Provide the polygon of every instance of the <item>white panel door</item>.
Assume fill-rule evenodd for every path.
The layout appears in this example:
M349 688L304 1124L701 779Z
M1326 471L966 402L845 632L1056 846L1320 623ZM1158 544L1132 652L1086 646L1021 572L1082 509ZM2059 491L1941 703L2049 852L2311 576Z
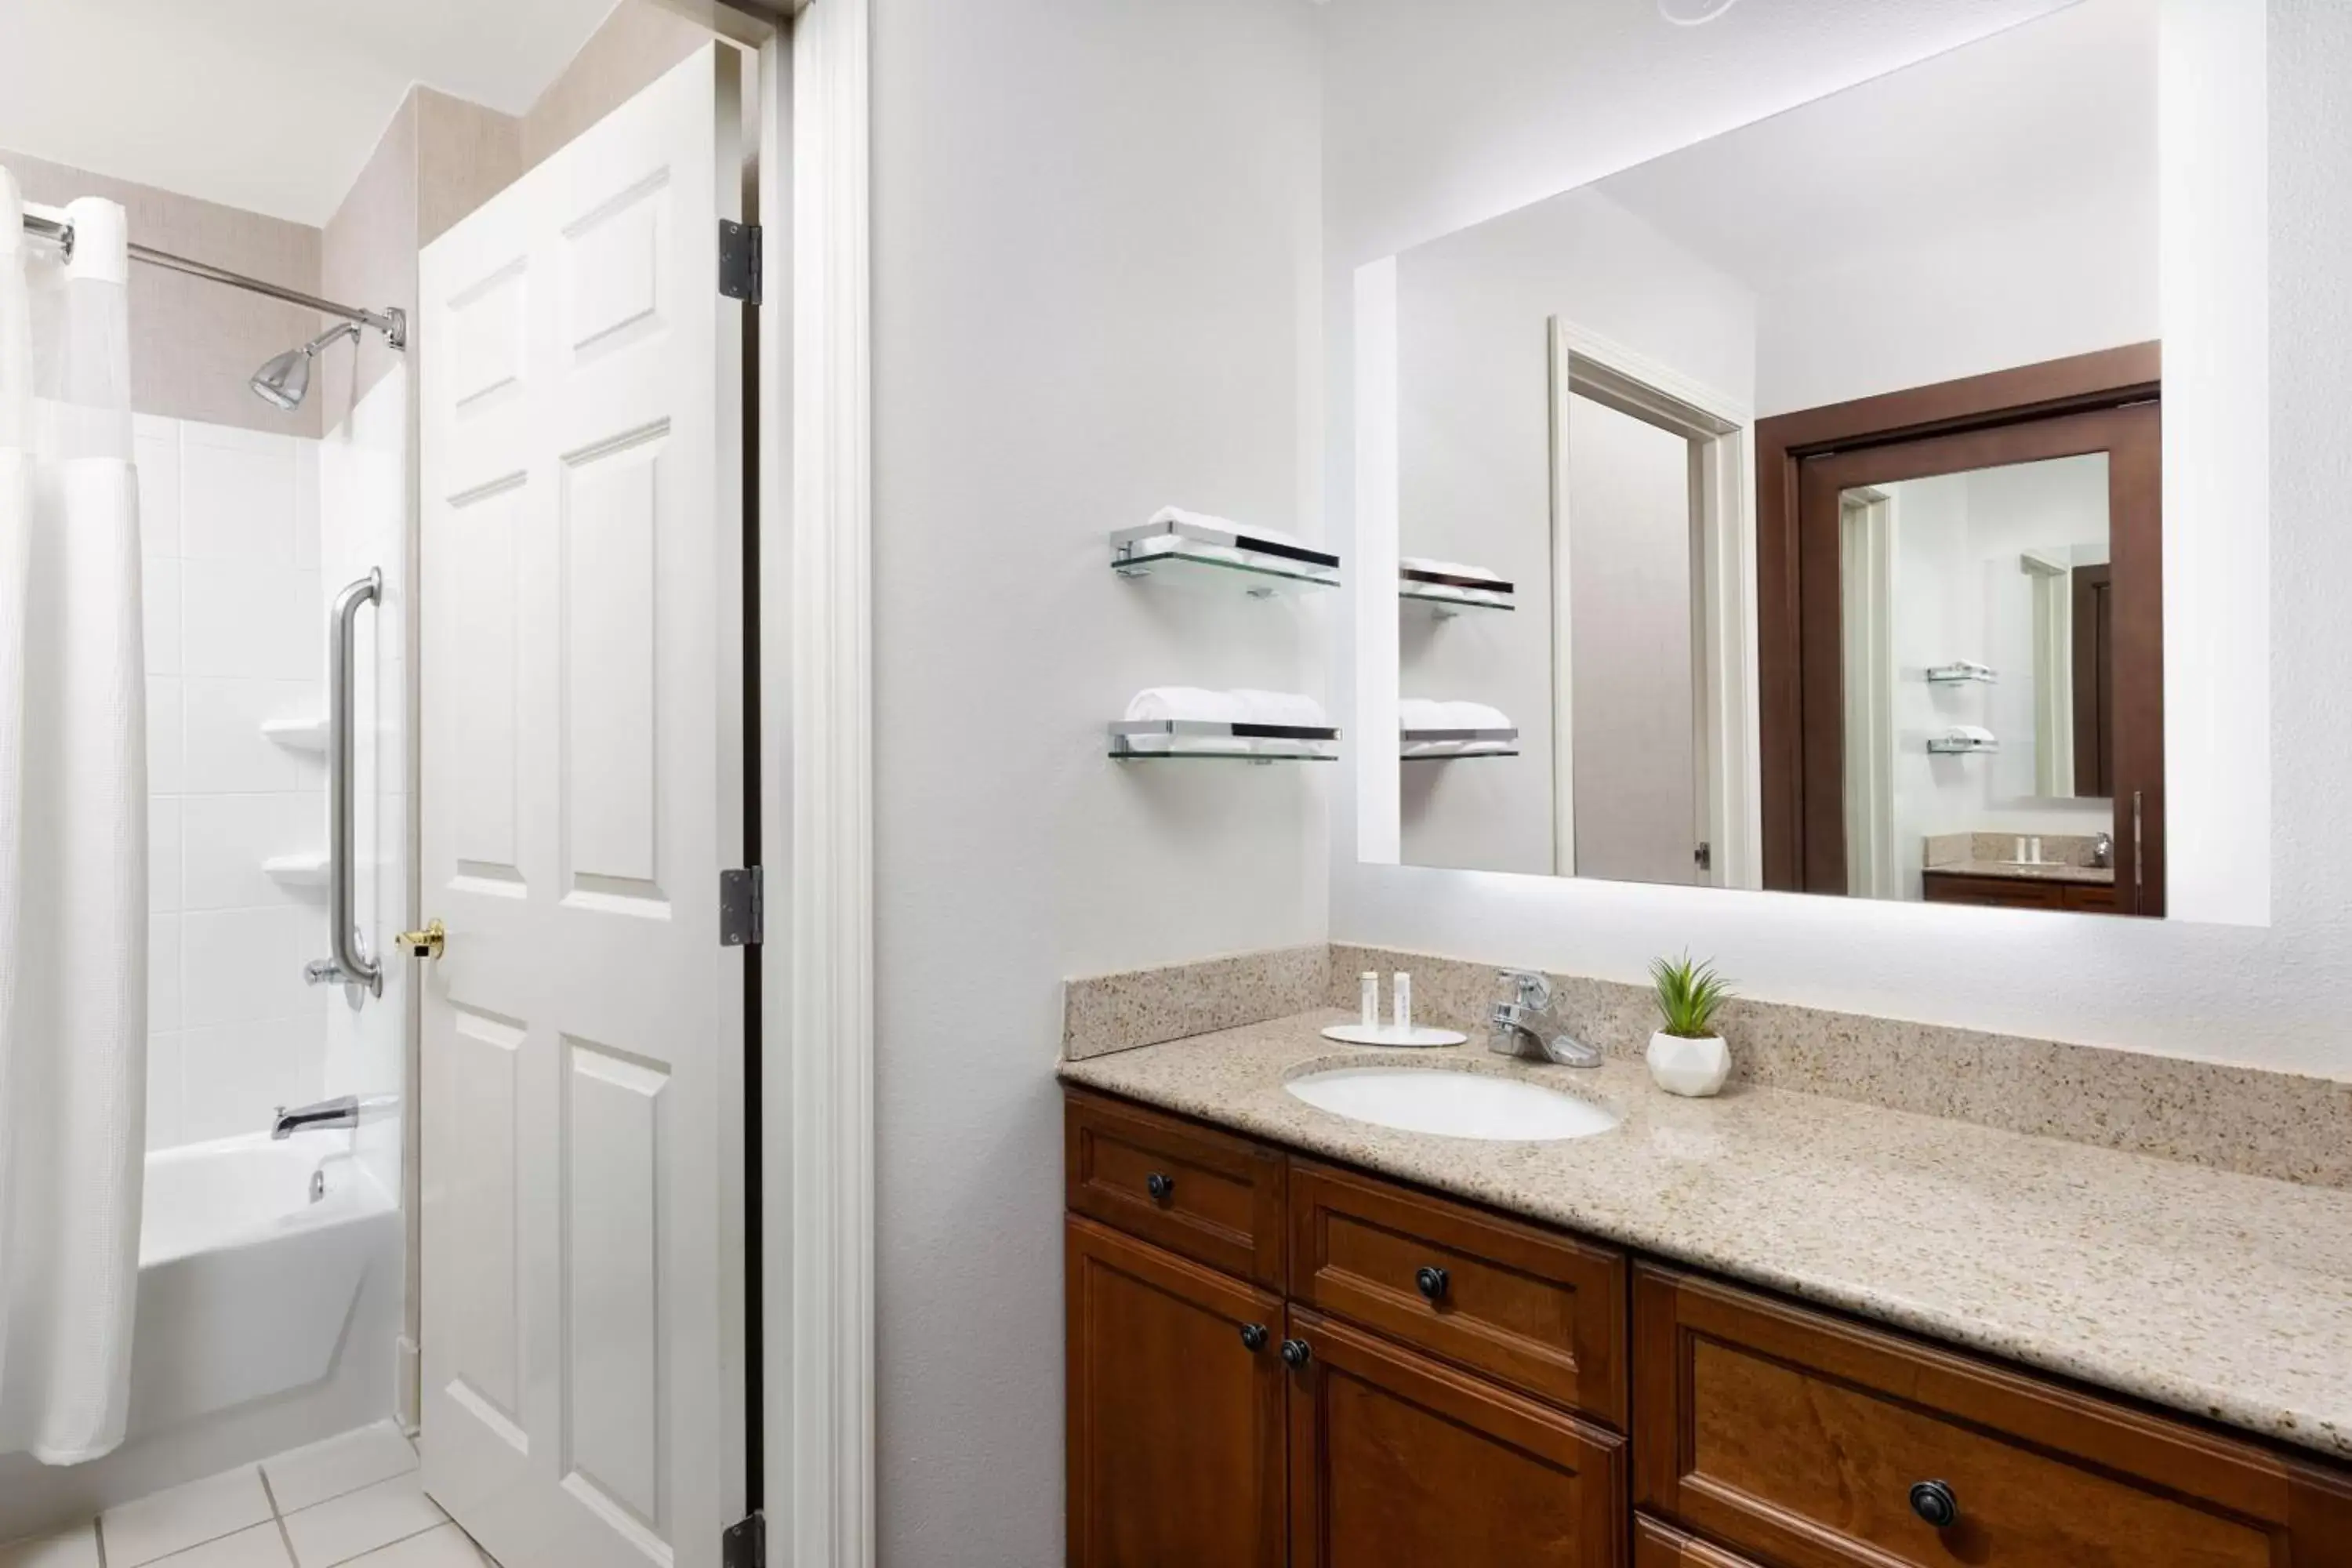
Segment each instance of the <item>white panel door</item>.
M658 81L425 250L420 282L422 467L421 846L424 913L446 922L446 952L422 977L422 1443L425 1489L508 1568L616 1568L719 1563L720 1533L742 1499L740 1080L745 1007L744 952L719 944L718 875L742 857L741 305L717 293L717 222L741 216L737 56L715 44Z

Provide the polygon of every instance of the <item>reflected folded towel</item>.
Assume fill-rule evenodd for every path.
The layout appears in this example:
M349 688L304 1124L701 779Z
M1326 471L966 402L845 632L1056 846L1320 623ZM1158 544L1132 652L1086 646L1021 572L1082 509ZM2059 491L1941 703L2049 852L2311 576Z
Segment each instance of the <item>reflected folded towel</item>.
M1143 689L1131 697L1125 714L1126 720L1138 721L1179 720L1225 722L1241 721L1245 716L1234 693L1190 687L1171 686Z
M1292 534L1277 530L1253 525L1245 525L1212 514L1200 513L1171 506L1162 508L1148 521L1151 527L1181 523L1277 542L1300 545L1304 542Z
M1507 582L1500 574L1481 566L1429 558L1405 556L1399 559L1400 570L1446 577L1481 580L1500 585Z
M1459 730L1505 730L1516 728L1507 715L1494 707L1472 701L1405 699L1399 701L1400 729L1406 731Z
M1971 725L1952 725L1948 728L1945 733L1947 740L1964 741L1981 745L1989 745L1995 742L1996 738L1992 731L1981 727Z

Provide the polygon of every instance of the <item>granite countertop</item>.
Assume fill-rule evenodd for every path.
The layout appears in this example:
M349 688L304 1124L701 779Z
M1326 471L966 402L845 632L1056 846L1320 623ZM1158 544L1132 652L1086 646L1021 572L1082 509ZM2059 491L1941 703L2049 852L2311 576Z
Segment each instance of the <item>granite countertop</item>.
M1783 1090L1735 1088L1715 1100L1680 1100L1655 1089L1639 1060L1614 1058L1589 1071L1513 1061L1484 1045L1409 1052L1344 1047L1320 1037L1319 1026L1351 1016L1323 1011L1063 1064L1062 1079L2060 1373L2344 1458L2352 1458L2352 1192L2254 1177ZM1410 1068L1452 1067L1548 1083L1609 1106L1624 1119L1615 1131L1548 1144L1493 1142L1388 1131L1317 1110L1283 1091L1285 1079L1322 1067L1374 1063Z
M2112 886L2116 880L2113 868L2058 863L2030 863L2015 861L1971 859L1942 864L1930 864L1922 868L1927 875L1944 874L2027 880L2053 881Z

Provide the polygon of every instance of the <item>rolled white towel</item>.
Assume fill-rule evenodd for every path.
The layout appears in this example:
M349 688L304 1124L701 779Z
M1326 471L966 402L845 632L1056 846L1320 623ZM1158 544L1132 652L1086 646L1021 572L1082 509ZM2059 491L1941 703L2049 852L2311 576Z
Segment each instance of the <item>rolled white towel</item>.
M1330 721L1321 703L1307 694L1242 688L1228 694L1239 706L1241 721L1266 724L1305 727L1329 727Z
M1400 728L1406 731L1433 730L1454 727L1447 721L1448 703L1435 700L1409 698L1400 700L1398 706Z
M1448 577L1472 578L1500 584L1507 581L1500 574L1481 566L1431 558L1405 556L1399 559L1399 568Z
M1129 700L1125 716L1128 721L1165 721L1173 720L1234 722L1244 718L1240 704L1233 693L1190 687L1173 686L1149 688L1138 691Z
M1149 521L1151 527L1182 523L1278 542L1297 545L1304 542L1292 534L1277 530L1254 525L1245 525L1212 514L1200 513L1171 506L1160 508Z

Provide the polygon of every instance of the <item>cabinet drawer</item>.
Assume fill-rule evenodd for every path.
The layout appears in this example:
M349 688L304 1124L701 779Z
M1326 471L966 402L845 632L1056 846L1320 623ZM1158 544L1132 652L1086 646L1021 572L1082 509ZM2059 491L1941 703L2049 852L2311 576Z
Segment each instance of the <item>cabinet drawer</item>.
M1622 1429L1626 1419L1626 1258L1616 1251L1572 1240L1348 1172L1294 1160L1290 1174L1290 1295L1303 1304L1348 1319Z
M1276 1289L1282 1287L1284 1159L1281 1153L1242 1139L1108 1099L1073 1093L1066 1102L1066 1195L1070 1209L1232 1274Z
M1686 1535L1643 1514L1635 1516L1633 1568L1761 1568L1752 1561Z
M1923 901L2023 908L2059 909L2065 907L2064 889L2061 884L2023 879L1990 877L1929 871L1923 874Z
M1896 1336L1643 1265L1633 1282L1636 1505L1784 1568L2307 1568L2345 1563L2345 1483L2262 1449ZM1953 1521L1939 1528L1926 1518L1948 1494ZM1915 1508L1914 1488L1939 1485Z

